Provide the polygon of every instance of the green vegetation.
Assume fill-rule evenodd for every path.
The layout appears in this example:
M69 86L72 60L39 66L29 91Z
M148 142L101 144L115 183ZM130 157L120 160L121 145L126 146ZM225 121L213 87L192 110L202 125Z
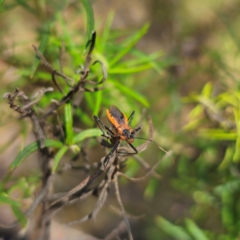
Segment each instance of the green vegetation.
M132 127L137 126L139 121L144 125L138 137L147 138L148 134L147 115L151 116L154 129L154 140L143 153L138 154L138 161L131 155L125 163L123 172L130 178L137 178L145 175L143 159L147 164L146 169L153 165L155 172L143 181L136 183L120 178L119 190L127 213L139 215L147 213L145 218L136 220L137 231L134 227L132 233L134 239L198 239L218 239L223 240L240 239L239 229L240 223L240 163L240 107L239 62L240 39L239 30L240 16L237 1L221 2L215 3L207 1L195 3L185 0L176 7L173 3L154 2L150 7L153 19L137 29L114 29L112 25L116 14L109 12L101 24L94 16L91 1L83 0L82 2L52 1L0 1L0 28L6 30L0 32L0 49L1 53L0 74L2 84L0 94L6 98L1 100L0 128L2 133L0 150L2 163L0 189L0 206L9 206L22 227L27 225L28 212L24 202L35 195L37 186L45 184L41 177L46 175L46 167L51 168L51 174L64 182L63 192L71 189L65 181L65 165L70 164L75 186L81 182L94 171L91 167L82 173L79 169L95 162L99 163L104 154L98 140L102 133L95 124L93 116L98 116L105 122L105 110L111 105L116 105L128 116L135 111ZM161 32L159 48L149 54L151 46L147 46L149 33L156 33ZM101 238L108 230L112 215L106 210L108 221L98 234ZM106 196L97 193L98 201L92 215L98 212L101 204L106 200ZM40 162L41 156L51 158L51 166L42 166ZM44 136L42 139L37 124L42 125L44 121ZM136 139L133 146L140 146L144 140ZM24 93L18 99L11 99L15 93ZM81 79L87 80L74 92ZM60 102L62 107L50 110ZM38 168L28 160L37 162ZM94 29L96 33L96 42L94 43ZM13 153L5 155L10 148ZM34 120L35 112L39 122ZM75 169L79 170L78 175L74 174ZM31 48L32 44L36 45L35 50ZM52 182L53 186L60 183ZM97 218L94 224L99 224ZM154 27L157 21L158 28ZM18 17L24 14L24 18ZM141 47L143 40L145 45ZM17 138L17 144L13 144Z

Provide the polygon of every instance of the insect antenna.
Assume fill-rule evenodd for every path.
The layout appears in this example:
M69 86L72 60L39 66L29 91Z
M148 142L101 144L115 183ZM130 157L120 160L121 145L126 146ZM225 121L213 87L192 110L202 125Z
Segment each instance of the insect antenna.
M134 137L134 139L138 139L147 140L156 144L160 150L161 150L165 153L168 154L171 152L166 150L165 149L158 145L156 141L141 137Z

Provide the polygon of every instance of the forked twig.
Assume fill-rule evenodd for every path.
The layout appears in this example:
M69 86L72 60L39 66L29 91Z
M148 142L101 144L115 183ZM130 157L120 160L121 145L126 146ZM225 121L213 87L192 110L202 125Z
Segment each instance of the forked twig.
M121 200L118 184L118 178L116 175L113 181L114 181L114 182L116 194L117 199L121 209L124 220L127 230L129 238L129 240L133 240L133 237L131 231L130 225L127 217L126 214L123 204Z

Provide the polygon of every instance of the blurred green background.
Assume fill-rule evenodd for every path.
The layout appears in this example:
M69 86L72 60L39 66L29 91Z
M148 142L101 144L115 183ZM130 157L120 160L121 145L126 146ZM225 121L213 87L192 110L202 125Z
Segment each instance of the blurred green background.
M181 1L154 0L146 1L114 1L100 0L91 2L94 12L97 41L93 57L100 60L106 65L109 76L101 91L94 93L84 93L84 97L74 119L75 126L85 130L94 126L93 115L99 115L106 123L105 109L114 104L128 115L135 109L134 127L142 119L144 127L139 136L147 138L148 128L146 121L148 115L152 117L154 128L154 139L158 145L172 153L173 158L163 158L156 170L162 177L160 181L151 177L141 182L133 183L123 179L120 185L121 196L127 212L137 215L146 214L142 220L130 221L134 238L140 240L201 239L240 239L240 179L239 165L240 161L240 90L239 78L240 26L240 5L238 0L198 1L185 0ZM80 79L75 72L84 61L84 49L89 33L87 26L87 15L81 1L29 1L17 0L15 1L0 1L0 58L1 96L17 87L32 95L39 88L53 86L49 72L41 64L35 69L33 43L43 49L45 57L55 68L59 70L59 49L64 41L65 48L64 69L65 73L75 79ZM18 120L18 114L10 110L5 99L0 99L0 118L0 151L0 177L4 176L17 153L34 140L29 120ZM36 156L28 159L14 172L14 190L8 191L9 195L24 204L31 198L40 175ZM74 227L98 238L102 238L115 227L121 219L105 206L95 221ZM96 200L93 198L69 207L60 212L55 220L64 223L81 217L92 209ZM78 171L73 171L55 176L54 184L56 192L68 191L82 180ZM152 166L166 154L153 143L141 156ZM132 159L128 160L125 172L130 176L142 176L146 172ZM90 140L88 149L89 157L97 161L103 152ZM38 109L45 109L51 99L60 99L61 95L56 91L41 99ZM0 210L6 224L11 223L14 218L10 209L2 203ZM113 192L110 191L107 205L117 205ZM101 77L101 69L96 67L92 75ZM135 145L141 144L142 140L135 140ZM90 151L94 147L100 151ZM60 85L64 88L64 83L60 81Z

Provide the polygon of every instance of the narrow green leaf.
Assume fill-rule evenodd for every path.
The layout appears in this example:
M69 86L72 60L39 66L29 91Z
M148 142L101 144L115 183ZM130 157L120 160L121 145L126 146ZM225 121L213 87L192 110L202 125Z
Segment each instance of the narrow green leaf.
M102 52L100 53L104 53L107 42L110 32L111 27L114 17L114 13L112 10L108 15L107 19L104 26L103 32L102 32L100 40L96 42L97 45L99 41L99 45L96 47Z
M159 51L160 52L155 52L149 55L148 53L148 55L136 49L132 49L134 50L131 52L135 57L135 59L133 60L129 60L128 63L136 65L146 63L150 64L152 69L153 69L159 73L161 73L163 69L164 69L169 66L172 65L177 62L176 58L170 57L166 57L159 60L156 59L159 58L163 56L163 53ZM129 65L132 66L134 65Z
M47 25L46 24L44 28L43 26L43 30L40 41L40 46L39 44L38 50L43 54L46 48L49 38L49 30ZM31 77L32 79L38 66L40 62L40 60L36 55L35 58L33 62L31 74Z
M183 126L183 130L188 131L195 129L201 124L201 119L194 119L196 120L191 120L190 122Z
M201 95L202 93L202 97L203 96L207 98L210 98L211 96L212 91L213 87L212 83L208 82L208 84L207 82L203 88Z
M199 105L195 105L197 106L195 107L190 111L189 116L190 119L195 119L201 116L201 113L202 115L204 111L204 107L202 105L198 104Z
M87 42L91 40L92 36L92 32L94 31L94 16L92 6L90 1L88 0L82 0L82 3L85 9L87 17Z
M91 127L93 123L93 119L88 116L88 114L86 114L83 110L82 112L81 108L77 108L75 111L75 114L81 121L83 123L89 127Z
M234 115L237 128L237 137L236 141L235 152L233 158L233 160L235 163L240 162L240 109L238 108L239 109L234 109Z
M157 226L163 230L166 233L170 236L171 236L175 239L182 240L190 240L192 239L189 235L184 228L180 227L173 224L162 217L161 218L160 216L156 218L156 222Z
M73 139L73 120L72 111L72 107L70 103L66 103L65 105L64 114L65 122L66 138L66 143L69 147L72 143Z
M12 205L12 209L15 215L19 221L24 226L26 226L27 222L27 218L26 217L19 207L15 205Z
M93 137L97 137L102 135L102 134L101 130L97 128L92 128L94 129L89 129L85 130L78 134L73 138L73 143L75 144L81 141L82 141L87 138Z
M68 146L63 146L56 154L54 158L52 171L55 172L58 166L60 161L65 153L67 152L68 148Z
M0 7L4 2L4 0L0 0Z
M149 104L146 98L135 91L134 91L131 89L116 81L113 80L111 81L114 86L118 89L124 93L124 95L126 95L135 99L143 105L143 106L148 107L149 105Z
M128 68L126 67L119 67L113 68L108 70L108 74L127 74L140 72L148 69L152 68L152 65L150 64L144 64L144 65L133 67Z
M237 133L233 132L227 132L223 129L201 129L199 132L200 136L206 138L214 140L236 140L238 136Z
M231 162L233 158L233 156L235 152L232 146L230 146L226 149L224 157L219 166L218 165L218 170L221 171L227 171L231 165Z
M85 99L87 103L88 108L93 112L93 111L95 104L95 100L92 93L90 92L86 92L84 93Z
M24 148L17 156L10 166L10 170L12 170L19 166L23 161L27 157L32 153L38 150L39 148L39 142L33 142ZM61 148L63 145L63 143L59 141L55 140L45 140L45 146L48 147L52 147Z
M114 65L120 60L128 53L130 52L130 51L134 46L146 33L149 27L149 24L147 23L137 32L133 34L130 38L128 38L124 45L112 60L110 63L110 66L112 66Z
M102 91L99 91L95 93L96 99L96 100L93 112L95 114L93 115L98 115L99 113L102 101L102 97L103 93Z
M203 231L198 227L194 221L190 219L186 219L185 221L187 230L189 231L192 236L193 236L194 240L208 240L208 239L205 235Z
M0 194L0 202L5 203L11 205L19 206L20 205L19 202L13 199L8 196L6 195L8 194Z
M144 198L148 199L149 200L153 199L157 190L159 187L159 181L155 179L151 178L149 182L147 187L145 189L144 194Z

